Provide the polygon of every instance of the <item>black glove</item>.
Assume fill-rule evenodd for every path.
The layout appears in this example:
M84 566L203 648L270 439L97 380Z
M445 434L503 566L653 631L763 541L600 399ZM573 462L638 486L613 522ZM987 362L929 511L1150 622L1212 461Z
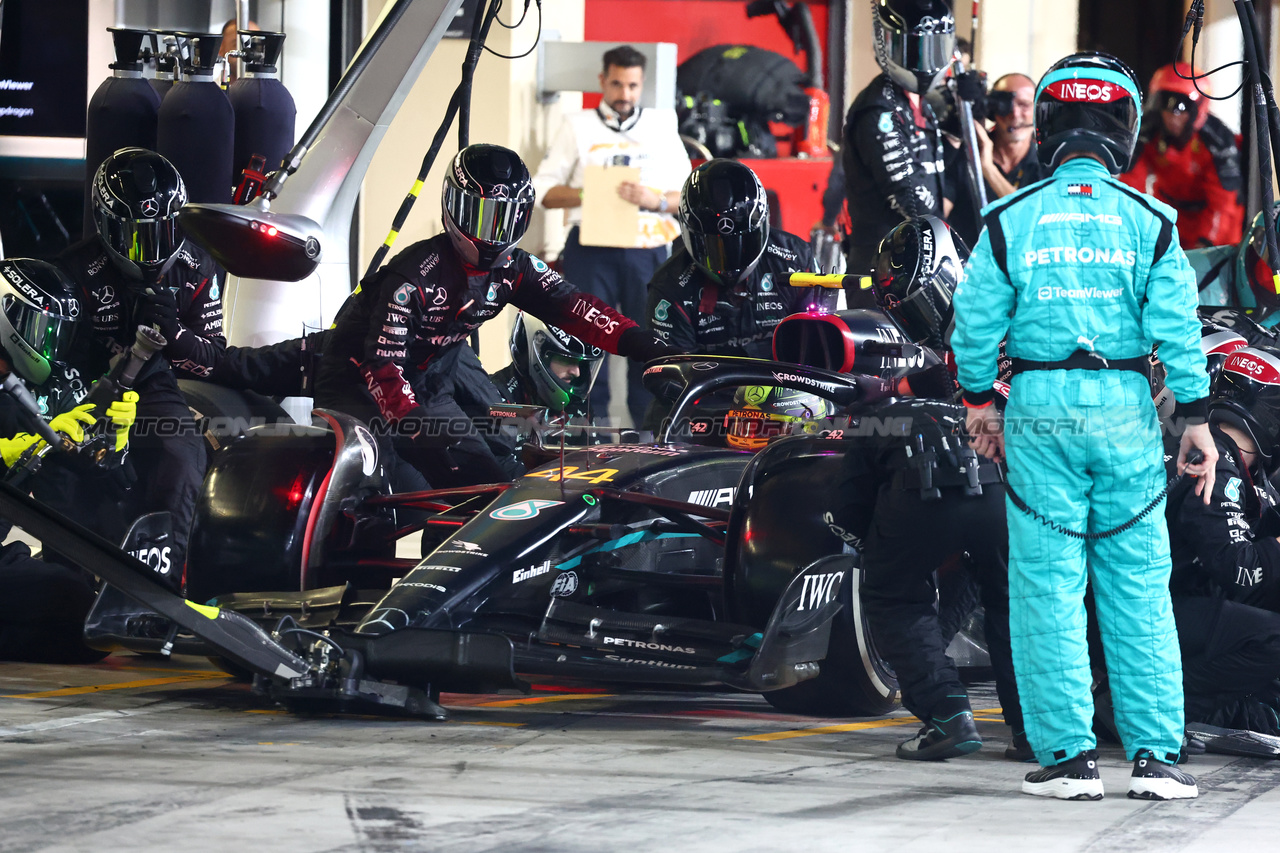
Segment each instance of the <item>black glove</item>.
M672 346L660 340L652 333L637 326L633 326L624 331L618 342L617 354L638 362L645 363L662 357L685 354L683 350Z
M975 105L985 101L987 91L986 84L986 73L974 70L970 70L955 77L955 87L958 97Z
M180 327L176 297L172 290L159 286L156 292L148 291L142 295L140 321L144 325L154 326L171 346L178 335Z
M950 399L956 393L957 387L950 374L949 368L944 364L936 364L922 370L915 372L904 378L907 387L899 389L908 392L912 397L935 399Z
M399 433L410 438L414 446L422 450L444 451L461 441L462 436L453 434L449 427L449 420L440 416L433 416L423 405L417 405L398 421L397 425Z

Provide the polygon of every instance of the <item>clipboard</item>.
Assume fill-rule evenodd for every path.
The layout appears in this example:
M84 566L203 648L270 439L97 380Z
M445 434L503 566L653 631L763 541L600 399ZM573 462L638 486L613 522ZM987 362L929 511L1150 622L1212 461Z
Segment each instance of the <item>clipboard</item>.
M585 246L632 248L636 246L639 229L639 207L618 196L617 188L623 181L640 182L640 168L629 166L586 165L584 172L582 215L578 241Z

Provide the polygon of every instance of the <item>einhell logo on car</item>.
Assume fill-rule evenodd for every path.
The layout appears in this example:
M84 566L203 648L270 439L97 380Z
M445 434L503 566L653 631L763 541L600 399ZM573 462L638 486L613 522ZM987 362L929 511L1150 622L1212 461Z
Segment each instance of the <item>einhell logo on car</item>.
M551 562L548 560L540 564L523 569L515 570L513 573L512 583L519 583L529 579L549 573L551 569Z
M1045 91L1060 101L1071 102L1110 103L1117 98L1125 96L1127 92L1121 87L1106 81L1084 78L1086 79L1063 80L1052 83L1045 87Z
M796 611L814 610L831 601L834 596L845 573L841 571L814 575L805 575Z
M686 501L701 506L714 508L722 505L731 506L736 494L736 487L705 490L693 490Z

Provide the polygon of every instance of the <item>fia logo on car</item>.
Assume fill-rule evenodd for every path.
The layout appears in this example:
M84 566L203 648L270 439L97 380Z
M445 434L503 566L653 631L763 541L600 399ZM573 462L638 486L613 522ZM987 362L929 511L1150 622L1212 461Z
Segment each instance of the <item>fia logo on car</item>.
M814 575L805 575L796 611L814 610L831 601L845 573L841 571Z
M527 500L509 506L494 510L489 514L491 518L498 520L527 520L535 517L544 509L555 506L562 505L563 501L539 500Z
M555 597L568 597L573 595L577 591L578 585L578 577L574 571L567 571L560 575L556 580L551 589L550 594Z

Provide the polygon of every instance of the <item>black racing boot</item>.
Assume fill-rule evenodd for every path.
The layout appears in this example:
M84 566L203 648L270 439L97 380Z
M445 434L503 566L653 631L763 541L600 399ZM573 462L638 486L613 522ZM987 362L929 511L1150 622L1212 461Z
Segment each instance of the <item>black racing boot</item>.
M967 697L949 697L949 701L941 704L915 738L899 744L896 751L897 757L908 760L939 760L956 757L974 752L981 748L982 742L975 725Z
M1195 778L1171 764L1158 760L1150 750L1139 750L1135 758L1128 794L1128 798L1154 800L1187 799L1198 797L1198 788Z
M1027 774L1022 785L1022 792L1035 796L1050 797L1067 800L1099 800L1103 798L1103 785L1097 766L1097 751L1090 749L1056 765L1045 767Z
M1035 761L1035 755L1026 735L1025 731L1013 731L1010 745L1005 749L1004 756L1008 759L1021 762L1028 762Z

